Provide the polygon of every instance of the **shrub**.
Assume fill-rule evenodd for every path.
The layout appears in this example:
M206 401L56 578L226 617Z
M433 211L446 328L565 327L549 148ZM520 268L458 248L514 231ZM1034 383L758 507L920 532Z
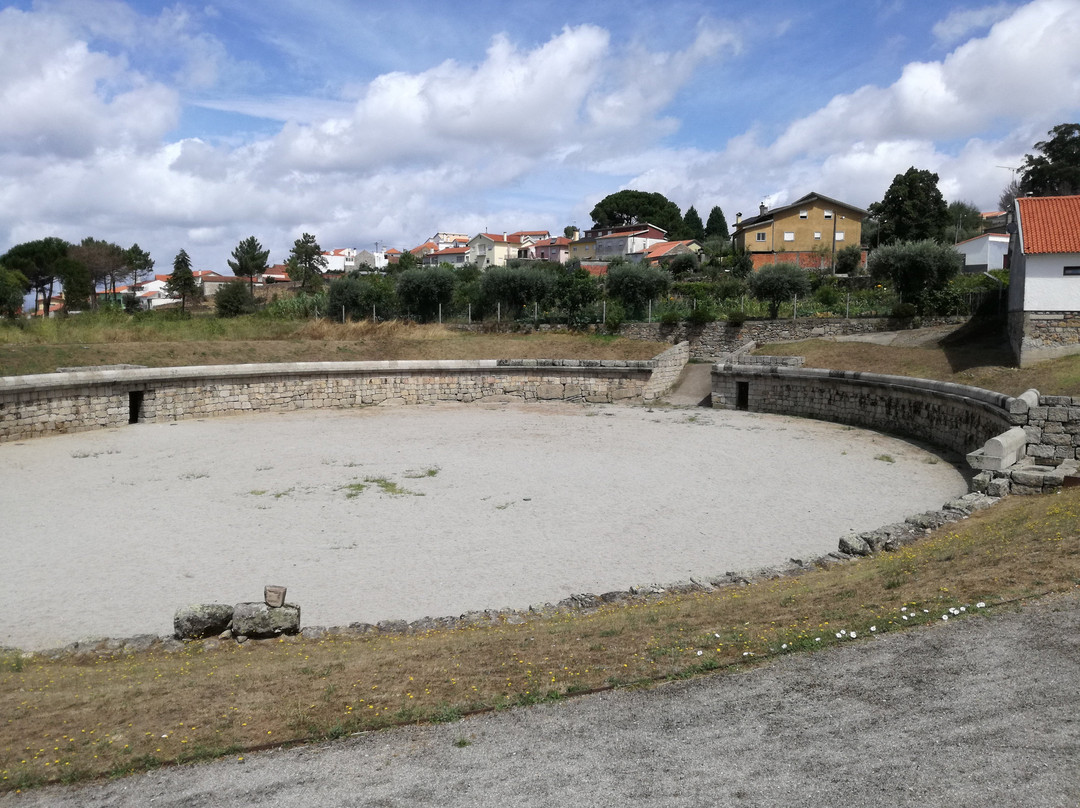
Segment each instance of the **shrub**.
M890 281L902 299L917 301L924 292L943 289L960 270L964 258L950 245L945 245L929 240L913 242L906 242L888 245L875 249L868 258L867 267L869 274L877 279Z
M779 306L796 295L805 296L811 287L806 271L792 263L776 263L764 266L756 273L749 278L749 286L753 295L759 299L768 303L770 317L774 319L779 315Z
M692 325L698 326L713 322L718 319L718 313L714 304L710 301L700 301L696 306L691 309L686 318L687 322Z
M247 284L240 282L231 282L222 286L214 296L216 312L219 317L233 317L253 313L256 308L256 303Z
M332 280L327 297L328 317L339 318L344 311L344 319L361 320L380 312L386 317L392 314L394 306L394 289L391 281L381 276L351 276Z
M612 261L607 276L607 287L608 295L619 300L628 311L634 314L641 315L648 301L662 295L668 288L672 279L667 272L658 268L626 263L616 264Z
M396 281L396 290L398 301L403 308L416 315L422 320L430 320L437 317L441 305L449 304L452 300L454 285L453 273L451 269L439 266L408 269L398 275Z
M613 334L618 333L626 318L625 308L618 301L606 301L606 311L605 328L608 332Z
M890 315L892 318L899 319L909 319L914 317L918 312L918 311L915 305L910 303L897 303L893 308Z
M728 325L734 327L738 327L744 324L747 319L747 315L742 310L730 310L724 313Z

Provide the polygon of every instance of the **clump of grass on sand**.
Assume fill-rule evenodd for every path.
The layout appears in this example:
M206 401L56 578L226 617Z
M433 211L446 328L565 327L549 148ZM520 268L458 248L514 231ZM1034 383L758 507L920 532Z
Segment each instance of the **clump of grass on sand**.
M947 631L948 621L988 612L1014 601L1080 585L1080 488L1054 495L1011 498L896 552L745 586L606 607L589 614L562 614L523 622L401 635L331 636L317 641L294 638L238 645L230 642L191 643L182 652L52 659L9 652L0 658L0 789L20 789L42 783L140 771L160 765L225 755L273 744L315 740L402 723L452 720L471 711L532 704L605 687L641 684L726 670L774 655L811 650L932 623Z

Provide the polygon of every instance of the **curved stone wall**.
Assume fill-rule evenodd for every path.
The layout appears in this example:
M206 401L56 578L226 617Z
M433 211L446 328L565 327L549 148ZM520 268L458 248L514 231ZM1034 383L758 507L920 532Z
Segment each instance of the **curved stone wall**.
M241 412L265 412L314 408L344 408L369 405L414 404L439 401L535 401L554 400L598 402L653 401L673 385L689 357L689 346L682 342L651 360L514 360L339 362L94 370L0 378L0 441L130 424L215 416Z
M1003 394L951 383L871 373L790 367L719 364L713 366L712 404L714 408L735 409L799 416L831 421L912 437L942 448L965 454L980 448L990 439L1026 421L1027 403Z

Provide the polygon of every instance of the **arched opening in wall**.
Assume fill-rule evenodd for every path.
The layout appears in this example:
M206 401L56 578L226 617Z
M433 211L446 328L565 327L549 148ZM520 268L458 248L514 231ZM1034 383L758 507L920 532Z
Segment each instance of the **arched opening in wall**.
M129 391L129 411L128 424L138 424L141 418L144 398L144 391Z
M749 407L749 382L741 382L736 382L736 410L746 411Z

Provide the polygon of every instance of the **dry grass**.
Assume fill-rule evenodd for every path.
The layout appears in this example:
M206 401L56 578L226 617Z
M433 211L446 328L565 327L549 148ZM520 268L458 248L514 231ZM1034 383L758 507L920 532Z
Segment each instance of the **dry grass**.
M326 321L219 320L162 322L147 326L103 323L28 330L0 326L0 376L53 372L56 368L116 364L135 364L153 367L219 364L412 359L577 358L602 359L648 359L666 349L669 345L596 335L559 333L478 333L452 330L441 326L405 324L396 321L374 324L364 322L343 324Z
M1052 496L1012 498L895 553L745 586L602 609L589 615L565 615L491 627L436 631L410 636L333 637L318 641L295 639L209 648L198 642L175 654L137 654L115 658L47 660L8 654L0 668L0 789L19 789L46 782L134 772L162 764L242 752L261 746L331 737L400 723L453 720L469 711L535 703L597 688L645 683L707 673L793 651L816 649L876 634L957 619L977 611L978 601L989 607L1046 592L1068 590L1080 584L1080 488Z
M975 333L966 338L962 335L944 342L911 347L884 346L860 342L838 342L818 340L763 345L754 353L805 357L807 367L874 372L954 382L1015 395L1033 388L1045 394L1080 395L1080 355L1042 362L1032 367L1021 369L1014 366L1011 353L996 334Z

